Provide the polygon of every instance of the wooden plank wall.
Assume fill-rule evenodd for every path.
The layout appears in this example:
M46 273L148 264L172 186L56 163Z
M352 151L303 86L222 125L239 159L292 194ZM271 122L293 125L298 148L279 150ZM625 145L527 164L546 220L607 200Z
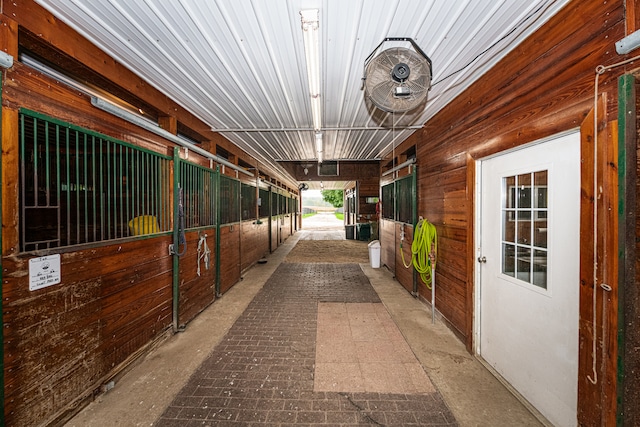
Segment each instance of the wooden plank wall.
M396 233L395 222L381 219L380 221L379 234L379 239L381 243L381 265L385 265L390 271L395 273L396 269L396 248L398 247L396 239Z
M197 231L193 231L185 233L187 249L186 253L179 259L179 275L180 279L179 288L179 323L183 325L194 319L197 315L214 301L215 297L216 265L216 228L208 228ZM205 267L204 259L199 259L198 246L201 235L206 235L206 242L211 252L209 256L210 261L209 268ZM200 267L200 276L197 275L198 263ZM201 247L201 255L204 255L204 247Z
M377 219L376 214L376 205L366 203L366 197L379 197L380 190L379 177L369 178L358 180L357 189L358 217L357 222L375 221Z
M395 276L397 281L409 292L413 293L413 276L414 268L412 262L412 257L411 244L413 240L413 226L399 223L394 223L394 225L398 239L396 243L395 254ZM402 243L402 252L400 248L400 238L403 226L404 226L405 239ZM410 268L405 268L405 265L410 265Z
M2 239L5 407L5 425L44 425L54 422L60 423L100 390L101 386L118 375L156 342L169 336L172 331L172 259L167 249L172 240L171 233L93 244L88 247L66 248L50 252L62 254L62 283L34 292L28 291L28 260L40 254L18 252L18 229L20 222L18 192L18 109L27 108L165 155L173 155L173 145L159 137L91 106L88 97L16 61L12 68L3 73L2 124ZM113 78L124 89L133 88L135 95L144 95L149 103L158 109L180 114L182 124L198 126L197 121L166 98L141 82L30 0L18 0L10 4L4 3L0 20L0 48L18 58L18 31L30 30L32 36L57 44L50 50L78 55L77 59ZM202 269L200 278L196 275L198 231L187 232L187 253L179 262L179 322L184 325L215 300L215 271L216 229L204 228L211 253L210 270ZM241 224L221 229L221 291L225 291L239 281L242 261L248 266L268 251L268 221L241 240ZM188 160L208 167L209 161L193 154ZM256 162L235 148L234 154L251 164ZM240 247L261 249L241 256ZM175 117L165 117L165 123L176 125Z
M269 253L268 240L268 219L258 224L257 225L255 220L241 222L242 223L241 262L241 270L244 271L252 266L260 259Z
M465 342L469 351L473 350L474 228L474 165L476 160L565 131L579 127L593 105L595 70L598 65L612 64L624 59L616 54L614 43L625 35L625 1L603 2L596 0L584 0L571 2L558 14L428 122L421 132L417 132L397 148L395 152L403 152L414 145L417 149L419 213L436 225L439 239L436 307ZM579 422L584 425L610 425L615 400L610 393L616 382L615 365L598 364L599 382L595 385L583 384L587 374L581 364L579 377L583 388L579 402ZM616 79L625 70L622 66L600 76L600 93L605 93L607 116L614 120L617 112ZM585 291L588 286L581 286L581 308L590 311L591 300ZM605 329L612 332L616 330L615 313L612 309L607 317ZM599 217L601 231L615 226L607 214ZM607 175L607 189L615 188L615 177ZM581 342L581 358L589 349L590 341ZM606 350L609 354L615 354L615 342L604 343L614 347ZM602 408L596 419L591 408ZM388 234L392 229L383 224L382 231ZM585 256L581 254L582 262L590 262Z
M167 250L171 235L70 252L62 254L61 267L62 284L33 292L29 291L28 260L34 255L9 255L2 258L4 272L3 279L5 363L5 413L7 425L36 425L56 417L68 405L90 395L97 386L135 354L167 331L171 324L172 262Z
M599 98L597 114L598 152L597 166L598 174L597 187L601 193L594 197L594 145L595 139L594 118L595 111L589 112L581 127L581 174L582 178L581 189L580 235L581 259L580 265L581 301L580 307L579 338L581 351L579 357L579 371L585 374L578 377L578 401L595 402L582 410L581 419L605 425L614 425L616 413L616 375L608 379L606 372L616 372L617 349L616 340L618 286L612 286L610 291L604 291L599 284L617 283L617 207L617 181L611 178L617 177L617 122L609 122L605 107L606 95ZM594 212L596 197L598 198L597 210L599 218L606 219L605 223L612 223L613 227L600 227L601 222L598 223L597 248L594 248L593 232L594 228ZM596 307L595 314L593 308L594 298ZM594 287L594 272L597 278ZM616 254L610 257L606 254Z
M282 238L282 243L292 234L291 231L291 226L292 224L291 219L292 215L291 214L281 215Z
M466 258L465 247L468 229L467 215L468 211L468 204L466 198L466 164L448 171L431 171L423 167L418 167L417 191L419 202L418 214L437 226L438 240L438 252L436 274L436 308L449 323L458 335L465 337L467 305L465 289L467 281L465 262ZM431 302L431 292L420 279L418 290L421 297Z
M241 229L240 222L236 224L223 226L220 230L221 239L220 248L220 292L224 293L230 289L235 283L239 281L241 276L240 247L240 239Z

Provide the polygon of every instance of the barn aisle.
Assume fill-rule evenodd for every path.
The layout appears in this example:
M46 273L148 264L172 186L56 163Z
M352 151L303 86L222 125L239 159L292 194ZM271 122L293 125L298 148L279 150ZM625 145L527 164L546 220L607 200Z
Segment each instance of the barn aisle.
M335 213L321 211L314 215L303 219L302 220L302 229L300 232L300 240L345 240L345 236L346 234L344 230L343 221L336 218Z
M506 425L539 426L539 422L470 354L443 324L431 325L429 308L408 294L385 268L374 269L369 266L367 243L344 239L344 228L331 230L322 225L315 229L312 221L307 221L304 228L289 239L263 263L245 273L244 279L192 322L183 333L173 336L117 381L113 389L101 395L66 426L101 426L316 425ZM324 233L323 240L317 239L315 233Z

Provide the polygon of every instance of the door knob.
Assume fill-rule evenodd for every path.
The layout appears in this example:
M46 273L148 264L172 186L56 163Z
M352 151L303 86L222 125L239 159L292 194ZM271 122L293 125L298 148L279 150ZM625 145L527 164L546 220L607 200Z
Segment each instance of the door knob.
M477 259L479 263L486 263L486 257L484 256L480 256L482 257L478 257Z

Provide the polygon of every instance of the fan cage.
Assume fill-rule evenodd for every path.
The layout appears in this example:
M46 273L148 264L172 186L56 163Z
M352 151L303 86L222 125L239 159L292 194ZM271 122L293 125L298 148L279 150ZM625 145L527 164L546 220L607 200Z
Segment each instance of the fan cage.
M365 87L366 95L377 108L387 112L404 112L412 110L424 102L430 87L432 75L431 68L431 62L422 51L418 52L404 47L393 47L384 50L367 62L365 69ZM400 82L393 78L392 73L395 66L400 63L406 64L410 71L407 79Z

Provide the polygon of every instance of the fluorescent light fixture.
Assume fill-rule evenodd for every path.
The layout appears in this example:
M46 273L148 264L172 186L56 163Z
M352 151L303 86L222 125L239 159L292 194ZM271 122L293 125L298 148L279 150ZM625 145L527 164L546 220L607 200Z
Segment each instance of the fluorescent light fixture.
M621 55L626 54L632 51L640 46L640 30L638 30L615 43L617 53Z
M189 150L197 153L218 163L252 177L255 175L242 168L214 155L198 146L193 144L178 136L173 134L144 118L130 112L116 105L92 95L91 100L92 105L102 110L131 123L147 130Z
M313 122L314 131L321 131L321 121L322 123L321 115L321 109L322 109L320 96L311 98L311 106Z
M321 110L320 87L320 77L321 73L320 58L319 27L319 13L318 9L300 10L302 25L304 46L311 103L314 130L319 131L321 128Z
M315 140L316 150L319 164L320 163L322 163L323 159L323 136L321 132L317 132L315 135Z

